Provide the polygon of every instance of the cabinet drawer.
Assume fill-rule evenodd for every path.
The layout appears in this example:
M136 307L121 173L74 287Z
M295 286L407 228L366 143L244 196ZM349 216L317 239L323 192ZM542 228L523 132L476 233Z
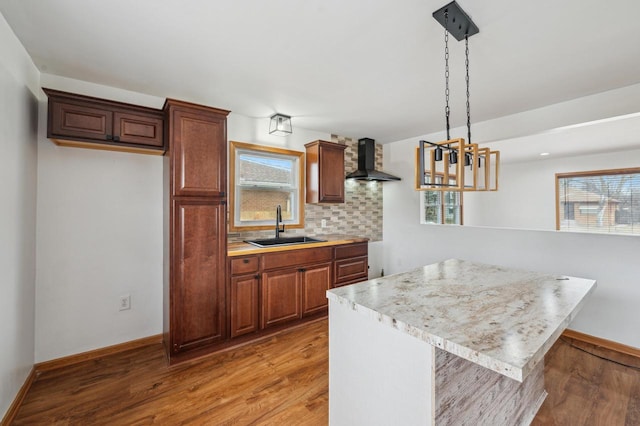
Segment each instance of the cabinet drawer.
M294 266L331 261L333 253L331 247L322 247L320 248L294 250L272 253L263 254L262 258L263 264L263 269L266 270L291 266Z
M348 259L338 260L334 263L334 275L336 284L359 280L366 280L368 277L368 257L366 256Z
M234 275L250 274L258 271L259 262L259 258L256 256L248 256L250 257L231 258L231 274Z
M358 243L339 246L335 248L335 259L343 259L364 256L368 256L368 243Z

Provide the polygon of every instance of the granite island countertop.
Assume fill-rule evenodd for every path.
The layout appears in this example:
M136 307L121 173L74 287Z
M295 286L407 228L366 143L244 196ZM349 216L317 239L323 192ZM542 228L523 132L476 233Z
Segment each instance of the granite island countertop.
M345 304L355 311L453 354L511 378L522 382L538 363L572 320L596 286L595 280L563 276L558 276L452 259L409 271L330 290L326 293L330 302Z

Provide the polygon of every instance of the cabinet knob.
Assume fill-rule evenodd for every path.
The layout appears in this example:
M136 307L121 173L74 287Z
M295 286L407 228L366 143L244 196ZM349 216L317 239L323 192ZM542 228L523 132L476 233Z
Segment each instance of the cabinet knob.
M306 269L302 268L301 268L297 271L302 272L306 272Z
M248 259L243 259L243 263L246 264L247 264L251 261Z
M226 195L224 191L222 191L221 193L220 191L220 196L223 197L227 196Z
M113 140L113 136L108 134L106 136L106 140Z
M253 277L256 279L260 279L260 274L259 276L258 274Z
M119 136L113 136L113 141L119 142L120 140Z

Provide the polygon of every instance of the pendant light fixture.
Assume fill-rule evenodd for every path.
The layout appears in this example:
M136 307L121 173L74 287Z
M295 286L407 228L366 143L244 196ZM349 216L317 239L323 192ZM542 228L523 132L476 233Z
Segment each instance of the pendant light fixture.
M433 17L444 27L445 57L445 108L446 140L441 142L432 142L421 140L417 151L416 172L416 190L451 191L494 191L498 189L499 152L480 147L471 141L470 86L469 71L469 37L479 32L478 28L464 11L456 2L454 1L433 12ZM450 34L455 37L458 41L465 40L465 45L467 140L461 139L451 139L450 133L449 80L449 47L448 43Z
M269 134L273 134L279 136L286 136L292 133L291 117L287 115L277 113L270 117Z

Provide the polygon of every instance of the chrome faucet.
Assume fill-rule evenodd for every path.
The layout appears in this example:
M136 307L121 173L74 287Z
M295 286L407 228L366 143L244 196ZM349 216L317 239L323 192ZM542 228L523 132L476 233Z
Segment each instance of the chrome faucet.
M279 238L281 232L285 232L285 224L282 222L281 205L277 205L276 214L275 239ZM281 228L280 226L281 223Z

